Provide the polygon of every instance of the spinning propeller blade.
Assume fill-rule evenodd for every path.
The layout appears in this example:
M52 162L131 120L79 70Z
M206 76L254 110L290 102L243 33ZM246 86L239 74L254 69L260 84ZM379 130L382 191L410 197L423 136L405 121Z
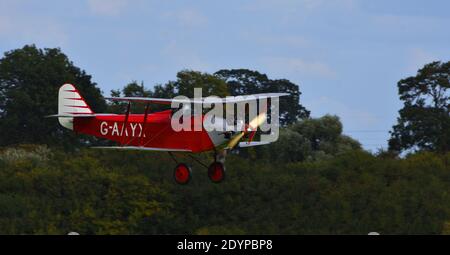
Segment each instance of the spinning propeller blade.
M251 121L246 129L237 135L232 138L229 142L227 147L228 149L232 149L237 145L244 135L248 132L256 132L257 128L261 125L263 124L267 117L266 113L264 112L257 116ZM251 139L253 139L254 133L252 133Z
M232 138L228 144L227 148L232 149L234 148L245 134L244 130L243 132L240 133Z

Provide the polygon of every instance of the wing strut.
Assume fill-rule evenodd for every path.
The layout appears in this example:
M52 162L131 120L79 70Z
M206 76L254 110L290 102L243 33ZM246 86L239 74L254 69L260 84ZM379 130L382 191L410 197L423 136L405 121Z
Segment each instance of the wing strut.
M149 104L151 103L147 103L146 106L144 117L143 123L142 126L142 131L139 138L139 146L142 146L143 137L145 133L147 124L147 118L150 106L149 108Z
M122 147L125 143L125 140L126 126L128 124L128 120L130 111L130 107L131 103L130 101L127 106L127 109L125 117L124 124L123 124L121 132L122 142L121 141Z

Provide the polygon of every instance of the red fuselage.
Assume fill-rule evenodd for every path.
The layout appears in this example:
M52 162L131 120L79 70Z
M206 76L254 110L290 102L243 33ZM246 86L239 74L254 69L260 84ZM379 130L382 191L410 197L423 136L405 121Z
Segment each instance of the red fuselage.
M194 117L191 118L192 127L191 131L181 131L177 132L172 129L171 122L172 110L168 110L149 114L144 125L144 114L129 114L127 121L125 115L101 115L90 118L74 118L73 123L73 130L79 133L86 134L114 141L127 146L139 146L171 149L175 148L189 150L193 152L200 152L213 150L215 146L207 132L202 126L200 131L194 131ZM202 115L202 121L195 124L202 125L203 119ZM125 129L123 126L126 121Z

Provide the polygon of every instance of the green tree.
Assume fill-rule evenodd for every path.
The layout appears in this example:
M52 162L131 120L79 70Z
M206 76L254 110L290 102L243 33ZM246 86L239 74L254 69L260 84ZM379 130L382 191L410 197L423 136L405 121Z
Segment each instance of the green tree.
M259 158L270 158L271 161L286 162L292 162L308 160L320 160L332 157L353 150L361 150L361 146L359 142L347 136L342 134L342 124L337 116L326 115L320 118L311 118L299 121L287 127L280 130L279 140L275 143L269 146L258 148L259 153L263 153Z
M442 152L447 152L450 148L450 63L434 62L424 66L423 68L419 70L416 76L403 79L398 82L398 92L404 104L403 108L399 112L400 115L397 123L393 128L389 142L389 149L395 151L401 151L413 149Z
M230 94L234 96L241 95L274 92L282 92L289 93L291 96L280 98L280 125L287 125L295 122L300 119L309 118L310 113L306 108L299 103L301 93L299 90L299 86L285 79L272 80L267 77L267 75L259 73L259 72L246 69L223 69L225 70L220 70L215 73L216 76L226 81L228 88Z
M152 93L150 89L145 88L144 83L138 84L137 81L132 81L125 86L122 90L111 90L111 96L114 97L151 97ZM109 105L109 112L120 114L122 114L126 111L126 107L128 103L123 101L112 101ZM132 103L131 113L143 113L145 110L145 104L139 103Z
M126 97L147 97L151 96L151 91L145 88L143 82L140 83L142 84L138 84L137 81L132 81L132 82L126 85L122 90L123 95Z
M19 143L39 143L56 144L73 143L81 139L67 134L68 132L58 125L56 119L47 119L43 117L57 112L57 97L59 87L65 83L71 83L75 85L95 112L101 112L105 110L106 106L100 90L85 71L75 66L61 50L57 48L38 49L33 45L27 45L22 48L6 52L0 60L0 130L2 134L9 134L0 136L0 145L5 145Z
M212 95L223 97L229 95L226 84L224 81L213 75L196 71L188 70L183 70L177 73L177 79L174 81L170 81L165 84L161 84L155 85L152 93L151 94L152 97L161 98L172 98L179 95L188 96L186 97L193 98L194 96L194 88L202 88L202 97L206 97ZM169 109L171 106L163 105L154 105L152 108L153 111L164 110Z
M170 81L163 85L155 85L152 95L153 97L162 98L172 98L179 95L188 96L186 97L193 98L194 96L194 88L202 88L202 96L206 97L210 95L214 95L223 97L228 95L226 83L222 80L213 75L196 71L188 70L183 70L177 73L177 79L174 81Z

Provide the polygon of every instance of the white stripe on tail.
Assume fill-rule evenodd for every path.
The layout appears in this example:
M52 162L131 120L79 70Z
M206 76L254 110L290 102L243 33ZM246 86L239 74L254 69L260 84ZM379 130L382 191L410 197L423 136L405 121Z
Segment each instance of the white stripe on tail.
M59 91L58 100L58 115L74 115L89 114L93 114L93 112L87 104L76 88L71 84L65 84L60 87ZM73 117L59 117L58 119L60 124L65 127L69 129L73 130Z

